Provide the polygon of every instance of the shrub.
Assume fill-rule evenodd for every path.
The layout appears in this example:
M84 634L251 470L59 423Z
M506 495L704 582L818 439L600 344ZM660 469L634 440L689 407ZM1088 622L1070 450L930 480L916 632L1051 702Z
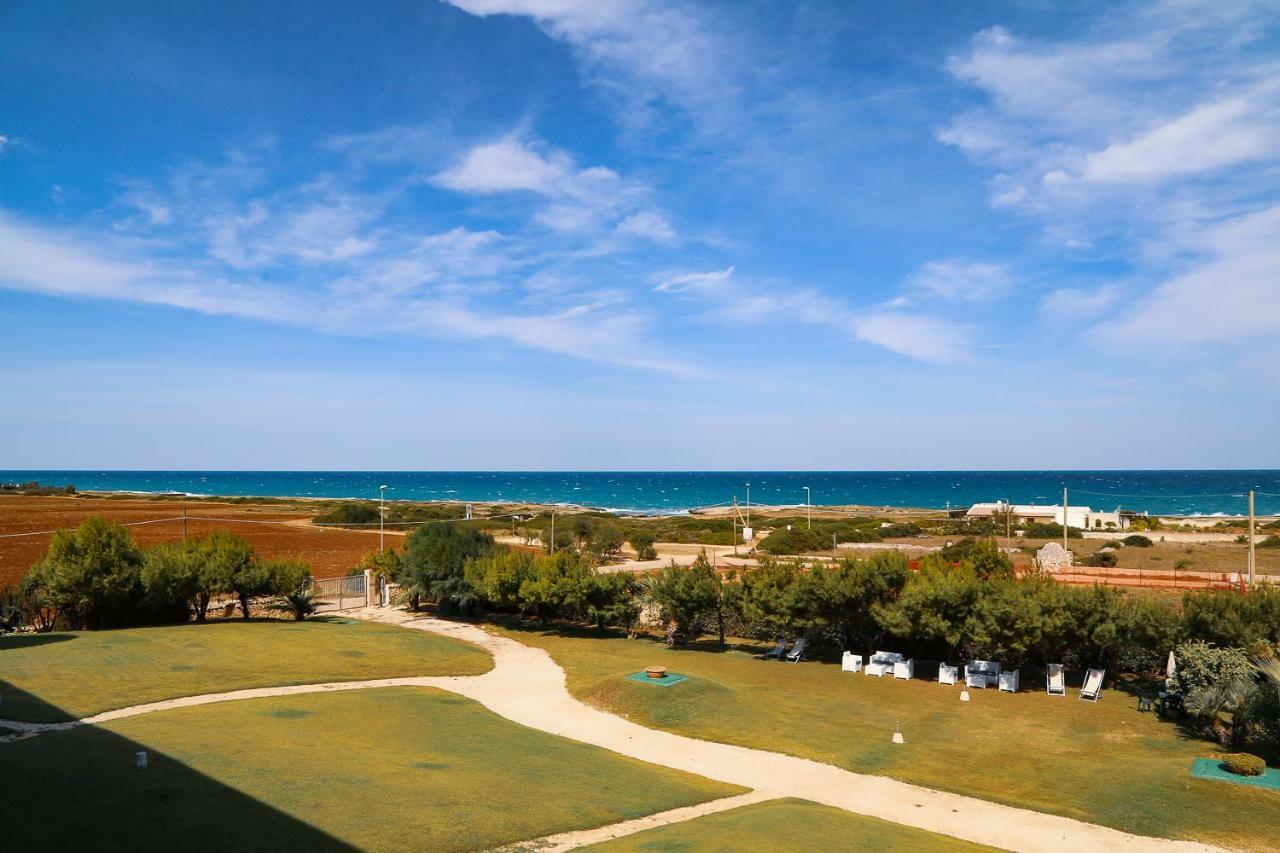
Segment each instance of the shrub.
M819 531L794 527L790 529L782 528L774 530L757 545L758 549L772 554L796 554L811 551L824 550L830 547L830 538Z
M349 502L314 517L313 521L318 524L345 525L355 525L376 524L379 520L379 511L376 505L365 502Z
M1237 775L1254 777L1262 775L1266 768L1265 761L1258 756L1246 753L1236 753L1225 756L1223 763L1228 771Z
M1052 522L1050 523L1035 523L1027 524L1024 528L1024 537L1032 539L1061 539L1063 532L1062 525ZM1083 534L1078 528L1068 528L1068 538L1077 539L1083 538Z
M1125 537L1122 541L1124 545L1132 547L1152 547L1153 543L1151 539L1141 534L1133 534Z
M1115 553L1111 551L1101 550L1090 555L1086 560L1086 565L1093 567L1116 567L1118 560Z
M1280 535L1271 534L1254 546L1260 548L1280 548Z
M654 538L650 535L644 533L632 534L630 541L637 554L637 558L643 561L657 559L657 553Z

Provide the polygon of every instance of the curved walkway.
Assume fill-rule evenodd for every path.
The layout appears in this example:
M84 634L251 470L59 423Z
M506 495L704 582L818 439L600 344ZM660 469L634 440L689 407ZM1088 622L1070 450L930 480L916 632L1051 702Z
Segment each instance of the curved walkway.
M859 774L808 759L696 739L644 727L582 703L567 692L565 671L545 652L476 627L394 609L367 608L347 615L449 636L478 645L494 655L494 669L481 676L418 677L252 689L169 700L110 711L70 723L36 724L0 721L0 726L19 731L0 742L168 709L244 699L391 686L423 686L448 690L478 701L497 714L525 726L597 746L647 762L750 788L763 799L795 797L986 845L1020 851L1074 851L1088 849L1135 851L1218 851L1209 845L1139 836L1085 822L921 787L883 777Z

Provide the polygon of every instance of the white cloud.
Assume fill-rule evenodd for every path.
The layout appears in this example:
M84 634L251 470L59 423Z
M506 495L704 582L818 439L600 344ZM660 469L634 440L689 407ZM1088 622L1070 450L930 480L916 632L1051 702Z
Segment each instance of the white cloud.
M1263 109L1260 114L1259 105L1244 97L1232 97L1197 106L1189 112L1143 133L1128 141L1114 144L1086 156L1081 177L1085 180L1102 182L1159 181L1256 160L1273 159L1280 155L1280 113Z
M965 363L971 361L971 342L964 327L940 318L896 312L877 312L855 319L853 327L856 335L859 339L876 344L896 353L921 361L939 364Z
M948 301L970 302L988 299L1007 291L1013 284L1012 277L1006 265L984 262L967 261L962 259L945 259L947 260L925 262L919 270L907 279L906 286L908 290L920 295L938 297Z
M11 145L13 141L12 138L3 134L0 134L0 154L4 153L5 149Z
M675 230L663 215L653 211L643 210L628 216L618 223L615 230L620 234L640 237L661 244L671 244L677 242L677 234Z
M642 312L606 303L576 303L558 311L515 313L501 306L476 304L463 292L401 293L393 300L385 287L364 285L358 275L336 280L331 287L316 289L266 286L255 280L242 282L218 276L203 268L133 256L131 247L27 225L0 214L0 287L50 295L130 301L357 335L393 332L455 340L496 339L561 355L688 376L697 375L697 368L682 361L651 356L652 347L643 340L648 318ZM418 249L433 252L442 263L429 274L442 275L452 263L461 263L497 237L482 233L453 231L427 239ZM398 259L409 264L415 256Z
M653 288L658 292L679 292L707 287L713 287L728 280L734 274L734 266L729 266L723 270L707 272L681 274L665 278Z
M1280 294L1276 281L1276 270L1280 268L1280 205L1275 205L1191 233L1187 248L1204 253L1206 259L1169 278L1125 307L1121 318L1101 324L1096 330L1099 338L1123 348L1164 349L1188 345L1249 346L1251 342L1274 341L1280 326Z
M1041 302L1041 313L1047 318L1062 322L1080 322L1092 320L1115 304L1121 295L1115 286L1104 286L1091 290L1075 288L1061 288L1050 293Z
M471 148L458 163L435 176L433 181L439 185L458 192L484 194L525 191L556 197L581 195L587 183L618 178L611 170L599 169L590 176L576 168L568 155L556 151L545 157L513 135Z

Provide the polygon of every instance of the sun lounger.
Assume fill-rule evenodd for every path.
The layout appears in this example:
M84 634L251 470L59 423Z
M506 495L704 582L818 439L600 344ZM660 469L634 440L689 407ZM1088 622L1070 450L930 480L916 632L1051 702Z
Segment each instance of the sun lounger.
M1000 691L1015 693L1019 690L1019 670L1003 671L998 675L998 686Z
M806 644L806 639L802 637L798 639L793 647L786 655L786 660L795 663L800 661L804 656Z
M1049 664L1047 670L1047 678L1046 691L1048 695L1065 697L1065 685L1064 666L1061 664Z
M939 667L938 678L938 683L945 685L956 685L959 672L959 667L944 664Z
M786 639L779 639L773 649L763 655L764 659L775 658L781 660L786 651L787 643Z
M982 689L998 686L1001 669L999 662L975 660L967 664L965 674L965 683L967 687Z
M857 672L863 669L863 656L854 654L845 650L842 656L842 671L851 672Z
M913 678L914 666L914 659L903 661L895 662L893 666L893 675L895 679L909 680Z
M1080 699L1095 702L1099 700L1102 690L1106 670L1090 668L1087 673L1085 680L1080 691Z

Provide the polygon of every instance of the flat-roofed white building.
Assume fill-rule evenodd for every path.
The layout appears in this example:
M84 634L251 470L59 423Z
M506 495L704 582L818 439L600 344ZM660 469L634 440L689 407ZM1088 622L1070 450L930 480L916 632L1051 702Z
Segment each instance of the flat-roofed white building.
M1016 524L1043 524L1052 523L1063 524L1064 513L1061 505L1011 505L1003 501L976 503L966 512L966 517L986 519L1004 516L1005 512L1010 512ZM1118 511L1094 510L1090 507L1068 505L1066 512L1067 526L1083 529L1122 529L1128 525Z

